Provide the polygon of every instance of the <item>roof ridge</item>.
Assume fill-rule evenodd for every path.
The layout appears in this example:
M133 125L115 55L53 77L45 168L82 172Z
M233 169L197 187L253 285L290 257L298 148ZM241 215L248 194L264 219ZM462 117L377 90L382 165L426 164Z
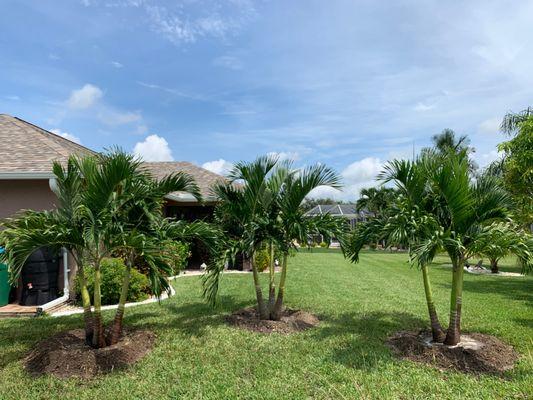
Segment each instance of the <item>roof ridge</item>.
M71 153L59 144L52 141L52 142L49 141L47 135L51 136L58 139L60 141L64 141L79 148L92 153L97 153L89 148L73 141L64 137L47 130L23 119L18 117L14 117L6 114L4 114L23 124L29 125L41 134L39 135L44 138L46 142L45 144L52 148L58 152L62 155L68 157Z

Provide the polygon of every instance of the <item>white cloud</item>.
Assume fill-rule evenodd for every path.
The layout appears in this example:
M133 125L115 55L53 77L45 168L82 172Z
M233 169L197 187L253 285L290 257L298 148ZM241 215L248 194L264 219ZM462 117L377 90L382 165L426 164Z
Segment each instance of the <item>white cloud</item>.
M482 168L486 167L494 161L502 158L503 157L503 153L499 152L496 150L492 150L488 152L481 154L475 153L474 157L476 161L479 165Z
M119 69L123 67L123 64L117 61L111 61L111 65L116 68Z
M300 156L298 152L270 152L266 154L269 156L276 157L277 157L279 161L296 161L300 159Z
M86 109L94 105L103 95L103 93L101 89L91 84L85 84L81 89L73 90L67 102L68 106L73 109Z
M319 187L312 191L309 197L318 198L329 198L353 201L359 197L360 190L364 188L376 186L379 184L375 179L382 169L383 165L382 161L378 158L372 157L368 157L352 163L345 168L341 173L343 180L344 186L341 191L327 187Z
M484 133L495 134L499 132L500 131L500 127L501 119L499 118L490 118L480 123L478 127L480 132Z
M192 15L195 13L186 13L183 7L161 6L156 6L144 4L144 9L148 16L152 29L172 42L176 44L189 43L193 43L202 38L215 38L224 39L238 32L251 17L255 15L255 10L251 2L245 1L226 2L231 9L227 14L220 13L219 7L212 8L205 5L201 8L200 15Z
M16 95L6 95L8 96L4 96L7 100L18 101L20 100L20 97Z
M383 164L379 158L373 157L368 157L350 164L343 170L342 175L345 179L353 183L365 182L374 179L378 175L382 168Z
M60 60L60 58L57 54L51 53L49 53L48 56L49 59L55 61Z
M143 142L139 142L135 144L134 150L134 154L140 157L146 161L173 161L172 153L167 141L164 138L154 134L147 137Z
M142 119L142 115L138 111L132 112L127 111L123 112L114 110L109 108L106 108L98 113L98 119L107 125L113 126L120 125L128 124L134 122L140 121Z
M423 112L431 110L435 108L435 105L431 104L427 104L420 102L419 102L412 108L416 111L419 112Z
M67 132L64 132L59 129L55 128L56 129L50 129L50 133L51 132L64 138L76 143L81 144L81 142L80 138Z
M223 67L234 70L241 70L243 67L242 63L238 58L231 56L222 56L215 58L213 61L213 65Z
M216 173L220 175L227 175L232 168L233 164L223 159L219 159L219 160L210 161L203 164L202 163L202 167L212 172Z

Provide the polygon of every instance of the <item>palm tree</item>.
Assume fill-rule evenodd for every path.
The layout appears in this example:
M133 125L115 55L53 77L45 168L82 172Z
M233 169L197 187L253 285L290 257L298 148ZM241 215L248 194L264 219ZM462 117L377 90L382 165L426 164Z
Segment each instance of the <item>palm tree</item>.
M500 126L500 130L507 135L511 135L517 131L521 125L523 123L533 116L533 107L527 107L527 108L517 113L510 112L506 114Z
M290 251L296 248L293 242L307 243L310 234L321 233L326 236L341 235L340 222L329 217L314 218L304 217L305 212L301 206L306 196L315 188L319 186L340 187L338 175L325 166L319 165L293 171L289 163L279 163L277 157L263 156L250 163L238 163L230 173L231 182L217 185L214 189L219 201L216 211L217 220L222 226L228 237L224 253L224 262L233 259L241 252L251 261L258 314L261 319L279 319L283 305L287 272L287 257ZM268 300L264 298L257 267L254 261L255 252L265 246L268 248L270 255ZM210 299L214 299L218 286L218 281L223 263L210 267L204 282L206 286L205 293ZM277 297L273 260L273 254L276 248L283 254Z
M532 266L528 263L532 260L529 254L533 254L533 235L523 230L508 222L495 223L483 228L476 243L474 251L481 256L486 256L489 260L492 273L499 273L498 263L500 259L509 255L514 254L518 256L518 260L521 265L524 273Z
M155 183L142 168L141 162L130 155L118 150L110 153L81 159L70 158L65 169L57 163L53 169L58 183L59 201L58 208L53 211L35 212L29 211L6 222L0 238L6 250L3 256L10 266L11 280L16 281L26 260L33 251L43 246L64 247L72 254L79 268L87 341L97 348L106 346L101 311L101 275L100 266L102 259L120 253L124 254L127 267L116 317L108 338L113 343L120 334L125 301L129 285L129 274L134 256L142 258L150 267L150 276L154 293L159 294L168 287L165 277L169 270L168 261L158 242L154 240L157 223L162 218L161 205L163 196L172 191L187 190L197 195L197 187L190 177L180 173ZM86 285L85 274L90 271L94 274L93 311L91 313L91 301Z
M365 223L359 224L349 238L349 242L346 246L345 255L353 262L359 262L359 254L364 245L383 240L390 245L396 245L400 244L406 246L411 254L414 247L419 243L421 239L429 235L437 228L437 224L430 212L433 207L425 185L426 180L425 173L434 161L435 154L430 152L424 152L416 161L402 160L394 160L389 162L379 176L380 180L384 182L394 182L399 194L395 202L391 203L387 212ZM445 338L445 334L439 321L433 298L428 267L428 263L420 263L419 266L421 271L433 338L434 342L442 342Z
M385 211L395 198L395 190L391 188L381 186L378 188L374 187L368 188L363 188L360 193L360 197L356 203L356 208L358 212L365 209L377 215L381 215Z

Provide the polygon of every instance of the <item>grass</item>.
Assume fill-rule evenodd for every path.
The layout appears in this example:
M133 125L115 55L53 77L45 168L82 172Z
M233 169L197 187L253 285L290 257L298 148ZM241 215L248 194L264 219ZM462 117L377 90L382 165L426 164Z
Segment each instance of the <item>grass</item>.
M20 359L34 343L56 332L82 326L79 317L0 320L0 399L39 398L56 399L159 399L164 398L223 399L297 399L301 398L370 399L493 399L528 398L533 391L533 277L517 278L465 275L463 310L463 330L493 334L514 346L522 356L517 367L505 377L476 377L454 372L441 372L433 368L395 359L383 343L387 336L398 330L420 328L428 324L420 273L406 264L407 255L381 252L369 252L362 255L360 264L352 265L345 261L339 251L315 250L311 252L303 251L290 260L287 305L312 311L321 317L322 323L318 328L290 336L256 334L231 328L224 323L224 316L233 310L253 304L254 295L250 275L226 275L223 280L219 307L214 310L204 304L200 297L201 286L198 276L176 280L176 296L162 303L127 309L126 325L153 329L158 337L155 349L143 360L129 369L86 382L75 379L61 380L49 377L31 378L24 372ZM446 323L451 274L443 256L431 270L435 298L442 321ZM503 270L515 270L507 262Z

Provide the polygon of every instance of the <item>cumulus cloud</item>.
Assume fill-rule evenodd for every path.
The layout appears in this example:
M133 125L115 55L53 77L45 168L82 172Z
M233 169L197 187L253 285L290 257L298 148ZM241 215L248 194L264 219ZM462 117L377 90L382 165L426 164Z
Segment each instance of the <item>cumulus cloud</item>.
M82 88L72 91L67 103L68 106L73 109L86 109L94 105L103 95L103 93L101 89L91 84L85 84Z
M154 134L155 135L149 135L144 141L136 143L134 147L134 154L140 157L146 161L173 161L172 153L168 143L164 138Z
M202 163L202 167L212 172L216 173L220 175L227 175L233 166L233 164L223 159L219 159L219 160L210 161L203 164Z
M111 65L114 67L118 69L122 68L123 66L123 64L117 61L113 61L112 60Z
M81 144L81 142L80 138L67 132L64 132L59 129L55 128L57 129L50 129L50 132L76 143Z
M358 198L362 188L377 186L379 184L375 179L382 169L383 163L379 158L373 157L368 157L352 163L347 166L341 173L344 185L341 191L326 187L319 187L312 191L309 197L318 198L328 198L348 200L352 201Z

